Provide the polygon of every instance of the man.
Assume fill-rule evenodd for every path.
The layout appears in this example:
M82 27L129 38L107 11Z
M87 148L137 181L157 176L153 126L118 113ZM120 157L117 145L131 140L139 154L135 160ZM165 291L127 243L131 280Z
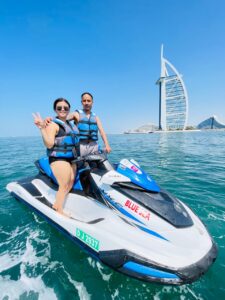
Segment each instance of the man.
M98 131L99 131L105 146L106 153L111 153L111 149L101 122L99 118L96 114L92 112L93 100L93 96L88 92L86 92L81 95L81 101L83 108L82 110L77 110L69 115L67 119L74 120L78 127L80 134L80 156L84 156L98 151Z

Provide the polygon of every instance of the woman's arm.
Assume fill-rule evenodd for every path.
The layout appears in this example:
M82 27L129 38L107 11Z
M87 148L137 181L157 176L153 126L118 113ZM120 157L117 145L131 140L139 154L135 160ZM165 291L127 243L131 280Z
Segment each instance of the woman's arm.
M33 114L34 120L34 124L40 129L42 136L43 141L45 145L48 149L52 148L54 146L55 138L56 135L58 131L59 127L57 124L53 123L50 123L46 128L45 122L41 117L39 113L35 113L37 114Z
M54 123L50 123L48 127L40 128L41 133L42 135L43 141L45 145L48 149L51 149L54 145L55 141L55 137L58 131L58 125Z

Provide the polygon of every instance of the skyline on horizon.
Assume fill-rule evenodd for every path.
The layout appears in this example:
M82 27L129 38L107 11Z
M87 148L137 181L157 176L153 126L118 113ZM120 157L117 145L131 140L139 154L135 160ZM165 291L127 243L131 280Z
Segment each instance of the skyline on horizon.
M0 136L23 136L39 135L37 128L33 125L32 112L40 112L43 117L54 115L52 104L57 97L69 98L73 110L80 108L80 95L86 90L94 95L94 110L100 118L107 133L121 133L129 129L134 129L148 123L158 124L159 98L156 82L160 74L160 46L164 43L164 55L177 69L182 75L187 89L189 101L189 112L187 125L196 125L215 114L222 123L225 123L225 61L223 57L225 50L223 35L225 27L225 2L218 0L212 3L208 0L191 1L187 3L176 0L172 3L166 1L162 4L154 1L140 0L121 1L101 0L94 3L88 0L84 1L41 0L37 3L26 0L19 1L11 0L0 4L0 29L2 40L0 55L1 74L0 79L1 101L4 111L0 121L1 128Z

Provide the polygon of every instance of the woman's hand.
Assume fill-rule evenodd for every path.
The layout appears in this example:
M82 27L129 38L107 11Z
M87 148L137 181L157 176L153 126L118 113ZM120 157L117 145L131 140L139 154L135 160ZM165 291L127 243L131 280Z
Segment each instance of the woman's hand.
M32 113L32 114L34 118L34 123L39 129L43 129L47 126L45 126L45 122L44 121L40 115L40 113Z
M46 119L45 117L44 124L46 128L52 121L52 118L51 117L47 117Z

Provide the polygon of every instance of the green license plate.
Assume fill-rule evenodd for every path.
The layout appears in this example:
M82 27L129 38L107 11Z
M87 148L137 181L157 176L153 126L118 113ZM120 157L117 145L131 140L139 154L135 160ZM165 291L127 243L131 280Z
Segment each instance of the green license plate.
M76 237L81 240L86 244L96 251L99 251L99 241L86 233L80 229L78 227L76 230Z

